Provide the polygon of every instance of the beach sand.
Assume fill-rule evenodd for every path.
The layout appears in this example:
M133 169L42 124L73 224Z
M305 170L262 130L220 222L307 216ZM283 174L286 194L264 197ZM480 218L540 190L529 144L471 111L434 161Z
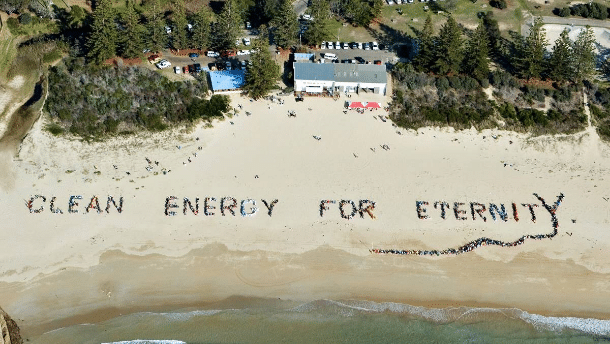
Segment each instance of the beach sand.
M243 105L238 115L204 128L203 124L191 129L116 138L103 143L85 143L49 135L40 120L22 143L18 157L4 165L0 241L0 298L2 307L18 322L27 338L70 324L101 321L115 316L142 310L169 310L212 303L236 295L306 302L324 298L399 302L432 307L462 306L515 307L540 314L610 319L610 265L607 258L610 235L609 147L591 130L573 135L533 137L499 130L455 132L451 129L425 128L416 132L396 128L375 116L386 114L385 110L343 113L345 97L340 100L308 98L300 104L286 96L284 106L233 95L233 106ZM560 231L553 239L529 240L517 247L486 246L458 256L411 256L371 254L371 248L416 249L425 250L455 248L481 237L512 241L524 235L552 233L551 216L532 193L540 194L551 205L562 192L566 196L557 210ZM253 216L219 214L222 197L256 201L257 213ZM374 200L373 220L366 212L349 220L342 218L337 206L340 200ZM473 220L469 202L505 204L508 221L493 220L488 210ZM26 202L36 195L47 197L42 213L31 213ZM185 196L193 203L199 198L199 215L182 211ZM122 212L106 207L108 196L123 197ZM348 100L388 102L388 97L362 94ZM165 216L165 201L175 195L176 211L176 216ZM215 197L213 215L204 215L204 198ZM102 213L85 209L94 195L98 197ZM450 205L444 220L433 202L444 201ZM428 202L425 206L427 219L419 219L415 202ZM73 208L79 213L68 213L70 196L82 195ZM320 201L337 200L320 217ZM270 216L262 201L278 200ZM465 203L458 206L466 220L456 220L454 202ZM52 213L49 207L52 197L63 214ZM535 204L536 223L532 222L527 203ZM516 203L520 221L515 221L510 204ZM42 198L37 198L31 210L41 207ZM296 118L287 117L289 109L297 112Z

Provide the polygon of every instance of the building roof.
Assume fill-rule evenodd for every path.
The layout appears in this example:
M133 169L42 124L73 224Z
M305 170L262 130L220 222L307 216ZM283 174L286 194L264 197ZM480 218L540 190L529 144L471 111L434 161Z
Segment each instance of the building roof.
M387 83L386 67L384 65L364 64L330 63L324 63L320 64L312 63L304 63L294 62L294 79L303 80L319 80L324 81L347 82L376 83Z
M294 57L295 61L305 60L309 60L313 61L315 57L315 54L311 53L294 53Z
M224 71L210 71L209 74L211 85L213 91L222 90L235 90L241 88L245 83L245 74L243 70L226 70Z

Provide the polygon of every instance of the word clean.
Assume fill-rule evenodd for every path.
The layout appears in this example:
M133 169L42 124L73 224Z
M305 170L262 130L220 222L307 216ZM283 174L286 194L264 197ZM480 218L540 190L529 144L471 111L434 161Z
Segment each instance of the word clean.
M110 213L113 207L118 213L122 213L123 209L123 197L119 197L118 204L113 196L107 196L106 206L103 211L98 196L93 195L83 213L88 213L93 210L99 214L103 212ZM40 195L35 195L25 202L25 203L30 213L38 214L43 212L47 201L47 197ZM79 204L78 200L82 200L84 198L80 195L71 195L68 201L67 213L80 213L77 208ZM49 212L56 214L61 214L65 213L57 206L57 197L53 196L49 198Z

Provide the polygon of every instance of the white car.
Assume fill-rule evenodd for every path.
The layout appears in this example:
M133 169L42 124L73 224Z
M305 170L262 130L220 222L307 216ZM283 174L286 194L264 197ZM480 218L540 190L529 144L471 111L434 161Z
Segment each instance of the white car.
M334 43L332 42L327 42L328 49L334 49Z
M220 56L221 55L217 52L213 51L207 51L205 56L212 57L216 58Z
M363 45L363 49L366 50L370 50L370 48L369 43L364 43Z
M250 38L245 38L243 39L244 45L248 46L252 43L251 42Z
M193 25L189 23L187 25L187 30L190 32L192 32L193 28Z
M371 45L372 46L372 50L379 50L379 47L377 42L372 42Z
M166 68L172 65L171 64L168 60L163 59L156 64L157 68L162 69Z
M322 48L320 49L325 49L326 47L326 43L327 42L323 41L320 46Z
M349 49L349 45L347 43L343 42L342 45L342 49Z
M248 63L248 62L244 60L242 61L241 62L241 69L244 70L245 70Z
M341 43L337 41L336 43L335 41L335 49L341 49Z
M174 69L174 73L177 74L181 74L182 72L181 68L177 66L175 66Z
M252 27L251 28L251 24L250 22L246 22L245 25L246 29L250 30Z
M237 50L237 55L241 56L246 55L250 55L251 51L250 53L250 50L239 50L238 52Z
M305 15L302 15L302 19L305 20L309 20L307 21L314 19L310 16L312 15L307 14L303 14Z
M394 2L391 0L387 0L387 4L390 5L394 5Z
M360 42L357 43L357 48L359 49L363 49L363 44Z
M239 39L240 38L236 39L236 46L239 46L241 44L241 40Z
M171 27L167 26L165 26L165 30L167 34L170 34L172 32Z

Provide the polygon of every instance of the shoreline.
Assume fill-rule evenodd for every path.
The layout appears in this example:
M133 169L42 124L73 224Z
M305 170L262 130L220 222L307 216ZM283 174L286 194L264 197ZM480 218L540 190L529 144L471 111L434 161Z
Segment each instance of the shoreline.
M398 268L393 257L355 256L337 249L321 248L302 254L280 254L274 257L281 263L270 262L262 252L238 252L226 250L219 255L222 244L201 249L177 259L154 255L143 257L114 253L115 257L87 270L78 272L65 271L37 280L35 284L25 283L20 289L20 297L9 304L11 311L31 319L20 324L24 338L37 337L48 331L79 324L99 323L124 315L145 312L176 312L196 310L215 310L266 307L282 309L281 303L288 303L290 307L318 300L390 302L424 308L451 310L462 307L477 309L514 309L548 317L574 317L584 319L610 320L607 302L599 304L605 292L595 294L581 291L584 282L599 283L606 280L605 274L597 274L565 262L558 267L558 262L531 254L519 257L508 263L490 261L473 253L439 261L424 257L404 260ZM500 301L488 293L477 299L470 285L475 282L478 290L491 290L493 286L510 284L511 277L520 273L527 277L521 286L515 286L513 292L498 293L505 301ZM476 271L489 271L505 269L516 272L506 277L495 275L471 276L460 268L466 264ZM79 289L107 288L73 302L69 287L80 281ZM572 280L561 282L562 276L553 276L557 271L570 276ZM53 291L57 293L52 306L45 301ZM234 266L237 261L248 263L242 271ZM528 266L532 259L541 262L539 267ZM358 273L351 272L350 265L361 266ZM153 277L145 277L154 274L164 275L163 281ZM6 302L5 288L0 287L0 295ZM426 275L421 274L432 268L440 271ZM108 281L108 271L113 271L114 278ZM447 274L452 274L451 283L447 286ZM276 271L274 277L269 276L269 271ZM377 281L393 281L386 285ZM321 261L334 263L320 265ZM51 312L41 316L45 309ZM283 262L291 262L289 268ZM216 266L206 270L204 266ZM32 320L36 325L27 325Z

